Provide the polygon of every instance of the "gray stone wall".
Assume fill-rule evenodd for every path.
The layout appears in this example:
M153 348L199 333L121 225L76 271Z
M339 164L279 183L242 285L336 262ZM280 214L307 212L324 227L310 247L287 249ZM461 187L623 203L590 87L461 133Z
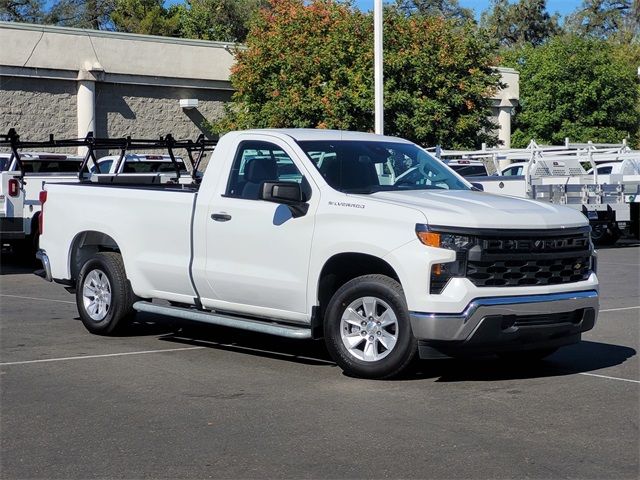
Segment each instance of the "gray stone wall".
M10 127L14 127L23 139L38 140L47 140L50 133L59 138L73 138L77 137L76 98L76 82L71 81L0 76L0 133L6 133Z
M117 137L130 135L139 138L155 138L168 133L173 134L175 138L194 138L201 133L210 133L202 126L205 119L209 121L216 120L222 115L224 103L230 100L231 92L166 87L131 85L107 83L98 83L96 90L96 116L97 136L106 136ZM194 98L199 100L198 109L184 110L179 106L179 99Z

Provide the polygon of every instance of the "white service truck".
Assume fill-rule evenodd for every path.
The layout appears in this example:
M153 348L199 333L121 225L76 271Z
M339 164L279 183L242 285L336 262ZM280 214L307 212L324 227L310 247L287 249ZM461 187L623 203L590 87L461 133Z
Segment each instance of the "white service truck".
M594 327L598 311L598 279L587 219L580 212L560 206L480 192L434 157L407 140L364 133L303 129L234 131L220 138L203 176L188 184L152 184L84 183L47 185L42 193L43 229L38 255L43 265L40 276L64 285L75 294L78 311L86 328L95 334L112 335L138 311L300 339L323 338L332 357L348 374L370 378L386 378L402 372L415 357L493 354L522 359L542 358L560 347L580 341L582 333ZM388 181L389 158L402 156L422 174Z
M500 174L482 177L468 177L486 192L525 198L561 205L581 211L589 219L592 229L592 238L596 245L614 244L627 230L637 235L640 220L638 205L640 201L640 177L637 173L640 152L631 150L625 145L567 144L563 146L540 146L532 140L526 149L485 149L474 151L440 151L440 158L448 164L463 162L482 162ZM615 173L610 170L608 175L601 175L596 166L603 162L618 162ZM499 162L517 161L501 169ZM586 166L592 167L588 172Z

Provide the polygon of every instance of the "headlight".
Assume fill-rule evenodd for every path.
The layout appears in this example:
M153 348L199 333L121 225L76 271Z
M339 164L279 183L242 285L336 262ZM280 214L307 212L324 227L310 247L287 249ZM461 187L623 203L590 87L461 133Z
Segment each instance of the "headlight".
M473 245L473 240L470 236L451 233L434 231L430 230L427 225L418 224L416 227L416 233L420 241L424 244L428 246L458 251L462 251L466 250Z
M475 243L475 239L471 236L441 231L432 230L426 225L418 224L416 227L416 233L420 241L425 245L437 248L452 250L456 252L456 259L452 262L432 264L430 275L430 285L429 290L430 294L440 294L452 277L461 277L465 275L467 256L467 252Z

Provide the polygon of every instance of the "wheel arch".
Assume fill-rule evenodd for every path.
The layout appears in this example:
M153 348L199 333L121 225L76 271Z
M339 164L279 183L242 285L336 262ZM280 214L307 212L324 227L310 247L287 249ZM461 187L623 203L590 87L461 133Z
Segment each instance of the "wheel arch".
M121 253L121 250L116 240L106 233L91 230L78 233L75 237L71 244L69 255L69 265L70 279L74 281L76 280L83 264L90 258L97 253L107 251Z
M399 275L392 265L381 257L371 254L356 252L341 252L333 255L326 260L320 271L316 287L316 299L317 303L314 322L319 328L322 324L328 302L336 291L343 285L354 278L364 275L373 274L381 274L390 277L402 285Z

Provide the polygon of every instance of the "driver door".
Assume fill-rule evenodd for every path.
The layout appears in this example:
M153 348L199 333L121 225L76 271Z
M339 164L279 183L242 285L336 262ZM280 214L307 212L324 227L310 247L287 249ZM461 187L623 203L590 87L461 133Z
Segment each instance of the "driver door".
M257 315L303 321L309 318L306 298L309 262L314 223L314 215L319 199L319 192L308 178L294 152L286 143L268 136L258 141L253 134L250 139L240 142L230 166L227 183L222 195L216 194L209 205L206 227L207 256L205 270L210 298L202 298L204 305L223 310L249 313ZM266 181L296 182L303 185L309 207L305 215L294 218L288 206L259 199L261 184Z

